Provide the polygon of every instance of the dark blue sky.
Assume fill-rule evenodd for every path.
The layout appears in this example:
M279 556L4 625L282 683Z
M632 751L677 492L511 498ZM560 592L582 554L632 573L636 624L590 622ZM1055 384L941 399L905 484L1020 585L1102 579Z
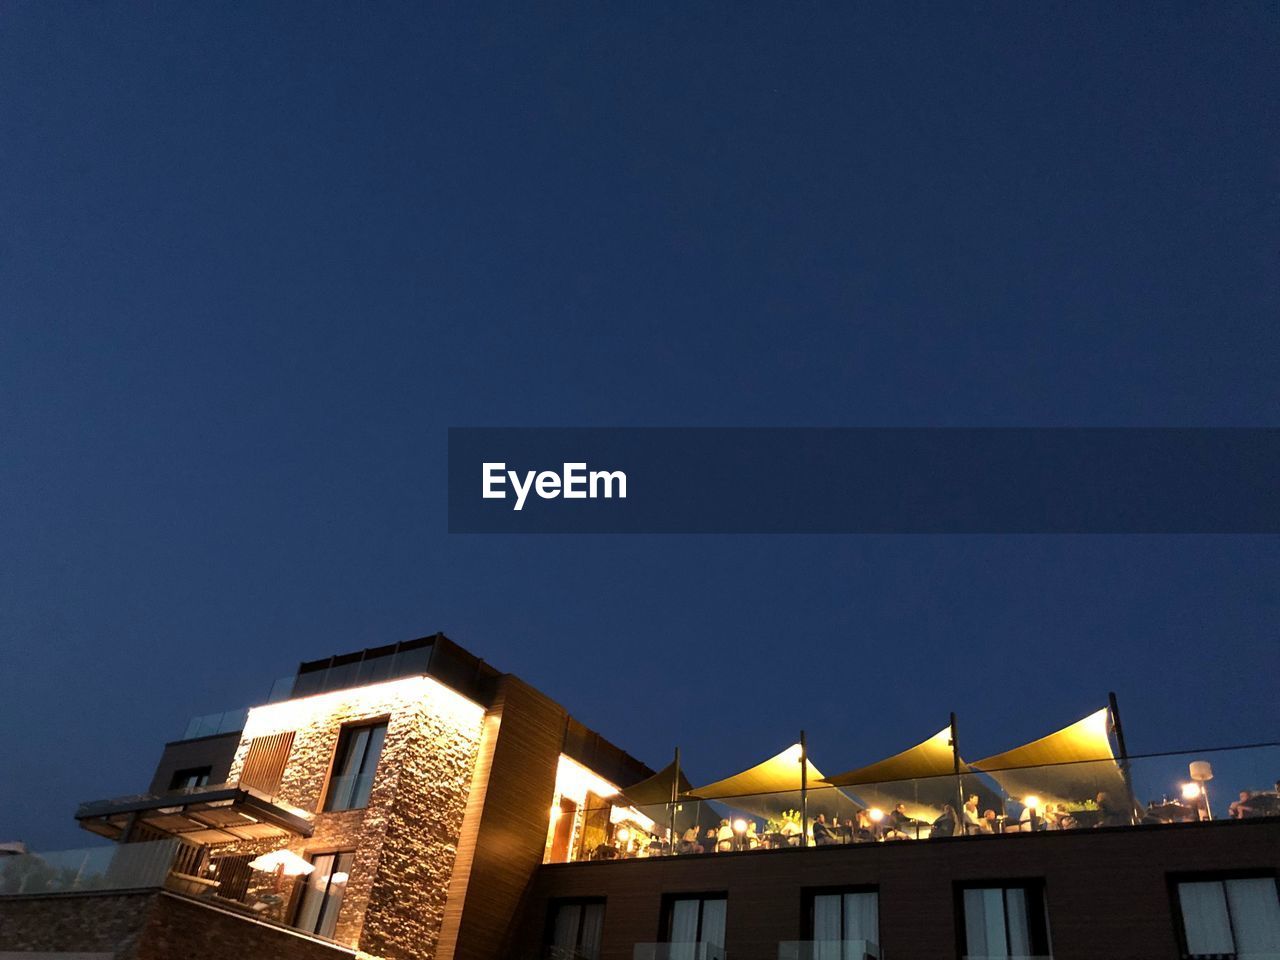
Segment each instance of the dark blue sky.
M727 774L809 731L815 761L835 771L909 745L960 713L971 755L996 751L1085 715L1117 690L1133 750L1276 738L1280 547L1271 537L451 537L445 533L445 429L452 425L1276 425L1280 422L1276 18L1273 4L1003 4L960 9L753 4L483 9L485 5L8 3L0 5L0 835L48 848L90 841L70 820L76 802L143 789L164 740L179 736L189 715L249 704L301 659L439 631L563 701L585 722L657 765L678 742L695 777Z

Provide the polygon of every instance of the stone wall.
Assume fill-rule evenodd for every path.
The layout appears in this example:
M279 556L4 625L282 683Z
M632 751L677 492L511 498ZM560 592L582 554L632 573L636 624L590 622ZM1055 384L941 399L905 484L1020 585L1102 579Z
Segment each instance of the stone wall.
M413 677L351 690L343 690L256 708L250 714L229 775L237 779L252 738L293 729L295 736L276 801L315 813L314 836L285 844L279 841L224 845L213 853L259 853L285 846L302 856L344 849L356 851L333 938L375 957L397 960L433 957L480 737L484 709L428 677ZM367 809L326 813L320 811L342 725L382 718L389 722ZM265 913L270 919L287 921L295 894L295 881L284 881L281 902ZM250 892L251 896L275 891L276 879L262 875Z
M158 895L157 891L145 891L138 893L94 894L71 894L40 896L0 897L0 951L65 952L108 953L120 958L133 957L140 937Z
M98 953L111 956L118 960L351 960L354 952L159 890L126 893L72 894L0 898L0 957L8 951Z

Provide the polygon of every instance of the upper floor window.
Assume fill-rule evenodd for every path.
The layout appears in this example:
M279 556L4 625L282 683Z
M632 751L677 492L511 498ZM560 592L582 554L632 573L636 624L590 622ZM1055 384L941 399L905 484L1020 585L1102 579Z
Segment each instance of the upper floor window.
M809 934L813 943L812 960L860 960L867 955L878 956L878 894L874 889L817 891L810 896L809 911Z
M331 777L323 809L327 812L361 808L367 806L375 773L387 730L387 722L344 727L340 734Z
M963 957L990 960L1049 957L1051 953L1047 915L1042 882L1022 882L997 886L968 886L961 889Z
M561 900L553 902L550 929L550 943L547 960L599 960L603 925L605 901L601 900Z
M669 896L665 901L664 924L669 960L724 960L724 952L727 897L723 894Z
M1227 957L1248 960L1280 956L1280 897L1275 876L1229 878L1177 883L1178 906L1181 917L1184 958Z
M174 790L180 790L191 789L208 785L212 770L211 766L204 766L177 770L172 776L169 789Z

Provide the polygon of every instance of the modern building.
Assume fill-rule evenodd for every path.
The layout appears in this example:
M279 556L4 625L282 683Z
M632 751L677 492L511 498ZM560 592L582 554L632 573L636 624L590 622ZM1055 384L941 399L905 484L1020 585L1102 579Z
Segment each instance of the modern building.
M81 826L112 845L0 859L0 957L140 960L363 957L390 960L716 960L850 960L854 958L1280 958L1280 798L1267 789L1280 767L1280 744L1214 753L1220 807L1225 779L1241 786L1231 812L1211 806L1208 755L1130 757L1121 748L1115 704L1036 742L969 763L960 756L955 723L906 751L828 778L813 764L804 740L738 774L695 788L675 761L656 772L573 719L563 706L440 635L305 663L259 707L195 720L183 738L166 745L146 794L82 804L75 815Z

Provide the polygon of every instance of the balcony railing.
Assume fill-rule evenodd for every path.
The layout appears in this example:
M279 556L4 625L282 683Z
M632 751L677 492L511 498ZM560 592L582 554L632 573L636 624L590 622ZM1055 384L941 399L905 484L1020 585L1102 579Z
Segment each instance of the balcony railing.
M813 940L809 941L783 941L778 944L778 960L879 960L880 955L878 945L868 940Z
M120 891L163 887L173 868L176 856L184 845L175 840L161 840L130 844L29 854L0 858L0 896L42 895L94 891Z
M552 863L795 849L800 847L986 838L1033 833L1057 833L1103 828L1142 828L1196 824L1211 820L1280 817L1280 742L1234 747L1002 769L837 787L818 782L790 792L703 800L687 795L676 802L631 806L623 794L603 801L593 795L586 804L557 803L550 828Z
M726 960L727 954L723 947L712 943L700 942L696 943L639 943L634 945L633 960Z

